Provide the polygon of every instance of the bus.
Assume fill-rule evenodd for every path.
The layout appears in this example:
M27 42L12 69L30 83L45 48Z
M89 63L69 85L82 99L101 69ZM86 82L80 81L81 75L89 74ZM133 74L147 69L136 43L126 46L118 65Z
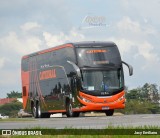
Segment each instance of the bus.
M116 44L112 42L100 42L90 41L88 42L81 42L69 43L47 49L23 56L21 62L22 93L23 101L23 107L24 111L29 112L36 118L49 118L51 114L58 113L66 114L67 117L78 117L80 113L91 112L104 112L108 116L112 116L115 109L123 109L125 106L125 93L124 89L125 87L124 80L123 63L128 67L130 77L133 73L133 69L132 66L121 60L120 54Z

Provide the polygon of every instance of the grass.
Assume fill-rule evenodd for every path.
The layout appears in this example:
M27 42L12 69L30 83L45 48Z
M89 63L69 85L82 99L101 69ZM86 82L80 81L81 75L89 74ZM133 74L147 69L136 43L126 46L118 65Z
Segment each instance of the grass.
M76 135L76 138L129 138L127 137L132 138L159 138L159 135L151 135L153 136L149 135ZM75 135L45 135L41 136L6 136L8 137L4 136L1 136L1 138L75 138Z
M24 121L35 121L35 119L31 118L8 118L6 119L0 119L0 122L4 122L17 121L21 121L19 122Z
M9 136L5 137L1 135L1 131L0 134L0 138L76 138L74 137L79 138L129 138L127 137L133 138L131 137L138 138L146 138L150 137L159 138L160 136L160 127L158 126L147 126L149 125L136 127L130 126L114 126L111 124L109 124L109 125L104 128L106 129L77 129L69 127L70 128L66 127L63 129L54 129L56 128L51 129L46 127L41 127L37 126L37 127L28 128L17 130L18 131L42 131L43 136L28 136L30 135L22 136L23 135L17 136ZM35 121L35 119L33 118L10 118L8 119L1 119L0 122L3 121ZM157 132L158 130L158 135L134 135L135 130L136 131L148 131Z
M156 126L146 126L134 127L130 126L128 127L120 126L116 127L110 126L108 126L104 129L83 129L67 128L67 127L63 129L53 129L38 127L28 128L17 130L18 131L26 131L28 134L28 131L40 131L42 132L42 136L8 136L7 138L27 138L48 138L76 138L74 137L79 138L129 138L127 137L133 138L131 137L138 138L143 138L150 137L159 138L160 132L160 127ZM140 132L144 131L148 132L149 131L154 132L158 132L158 135L134 135L135 130L136 131ZM4 138L2 136L0 136L0 137Z

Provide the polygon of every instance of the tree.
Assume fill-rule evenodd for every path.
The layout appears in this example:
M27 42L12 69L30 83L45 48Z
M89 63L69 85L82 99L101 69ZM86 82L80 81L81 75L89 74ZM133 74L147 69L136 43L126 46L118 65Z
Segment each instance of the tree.
M151 99L153 103L158 103L160 98L159 97L158 88L157 90L157 85L155 84L151 84L151 89L150 90L152 99L151 97Z
M143 100L149 100L149 96L148 92L149 88L150 87L148 83L145 83L141 89L141 95Z
M137 89L131 89L133 90L129 90L127 94L126 92L126 99L129 100L133 99L137 99L138 95L137 96L137 92L138 94Z
M17 92L13 91L9 92L11 93L7 93L7 98L22 98L22 93Z
M142 98L152 102L154 103L158 103L159 99L159 96L157 86L156 84L151 84L145 83L141 90L143 90L141 92Z
M126 99L128 100L135 99L139 100L137 99L141 99L141 88L139 86L138 88L130 90L126 93Z

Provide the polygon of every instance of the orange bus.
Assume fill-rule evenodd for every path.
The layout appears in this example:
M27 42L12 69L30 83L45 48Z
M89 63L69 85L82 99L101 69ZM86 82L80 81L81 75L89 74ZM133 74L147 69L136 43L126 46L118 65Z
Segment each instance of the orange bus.
M98 42L92 41L90 42L85 42L69 43L23 56L22 58L21 67L22 88L23 106L24 110L32 113L35 118L45 117L46 118L50 117L50 114L59 113L65 114L69 117L78 117L81 112L97 111L98 112L105 112L107 116L112 116L115 109L125 108L124 76L122 63L123 64L127 65L129 69L129 75L133 75L133 68L128 64L122 61L119 51L115 43L111 42Z

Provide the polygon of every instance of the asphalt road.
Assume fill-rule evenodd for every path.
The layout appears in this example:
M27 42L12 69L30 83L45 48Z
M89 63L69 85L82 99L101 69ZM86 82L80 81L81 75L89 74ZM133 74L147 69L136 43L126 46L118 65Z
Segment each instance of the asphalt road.
M38 127L47 128L51 128L62 129L67 127L68 128L84 128L102 129L107 127L108 126L128 126L132 127L143 126L159 126L160 128L160 114L145 114L141 115L130 115L110 116L112 117L106 116L92 116L73 118L62 117L56 118L49 118L43 119L45 118L38 119L30 118L29 121L23 121L23 119L19 118L20 119L16 122L17 121L0 121L0 129L18 129Z

